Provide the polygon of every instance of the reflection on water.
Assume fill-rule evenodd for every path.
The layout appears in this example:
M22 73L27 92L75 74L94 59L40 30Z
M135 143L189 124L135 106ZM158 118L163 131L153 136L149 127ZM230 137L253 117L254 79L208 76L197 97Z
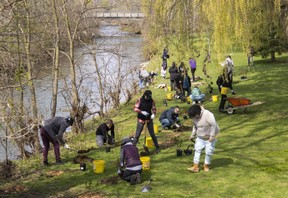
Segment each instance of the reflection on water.
M119 64L121 67L121 74L129 73L126 77L122 86L123 89L131 87L133 81L138 80L138 75L137 71L140 64L143 61L141 47L142 49L142 38L139 36L131 33L120 31L119 26L113 26L105 25L100 27L100 33L101 37L95 38L94 43L83 47L76 48L75 56L77 67L76 71L79 77L81 73L82 78L78 77L79 95L80 93L81 103L85 102L91 112L95 112L99 108L95 104L95 100L97 103L98 90L95 81L96 77L95 72L96 70L91 51L96 52L96 59L101 71L108 71L109 76L107 80L117 83L117 71ZM51 67L46 67L41 69L37 75L37 79L34 80L34 84L36 89L36 94L39 111L39 114L43 115L44 119L48 119L51 113L52 95L52 72ZM67 92L63 91L65 88L65 83L64 79L66 79L69 85L68 75L69 73L69 61L64 57L60 60L61 70L61 79L59 82L59 90L58 99L57 116L69 116L69 106L66 101L68 96ZM9 158L14 160L17 153L16 148L12 148L10 144L9 153ZM4 160L4 150L0 143L0 160ZM121 93L121 102L124 102L126 99L123 93ZM29 104L28 98L26 94L26 103ZM113 86L108 87L113 90Z

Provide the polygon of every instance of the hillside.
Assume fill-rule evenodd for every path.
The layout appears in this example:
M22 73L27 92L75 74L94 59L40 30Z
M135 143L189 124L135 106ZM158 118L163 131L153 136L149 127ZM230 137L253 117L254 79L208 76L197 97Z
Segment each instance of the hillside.
M156 103L157 113L154 123L160 125L158 118L165 109L176 105L180 107L181 122L187 127L184 131L178 132L171 130L161 130L156 134L160 143L161 152L157 154L151 153L151 170L143 172L142 183L134 186L120 180L117 176L117 162L119 158L119 147L113 148L108 153L103 149L92 150L84 155L88 158L105 160L105 171L101 174L95 174L93 170L93 163L87 159L87 171L81 171L79 164L73 162L78 154L74 151L68 151L61 148L62 159L67 162L63 165L54 165L44 168L41 163L42 156L38 156L32 159L17 162L17 177L1 181L0 193L5 197L157 197L266 197L287 197L287 175L288 145L286 141L288 128L286 124L288 114L286 104L288 92L287 88L287 54L277 58L277 63L271 63L256 56L255 66L247 70L245 54L232 54L235 65L234 88L237 92L237 97L245 97L254 101L264 101L264 104L247 108L247 112L237 111L231 115L218 112L219 102L208 101L211 97L206 88L208 82L214 88L213 95L219 94L215 82L221 66L215 62L208 65L208 70L210 78L206 79L202 73L200 63L195 76L202 76L204 85L200 87L207 97L204 107L214 113L221 130L221 135L216 145L216 149L212 162L211 170L207 173L202 170L198 173L191 173L186 170L192 165L193 155L177 157L176 152L177 148L186 149L190 143L188 139L191 132L191 119L182 119L190 105L175 99L168 101L168 107L162 103L168 92L163 89L158 89L157 85L161 83L169 84L169 79L162 80L159 75L156 79L155 84L149 87L152 91ZM136 114L132 111L135 101L141 94L140 92L131 102L122 105L120 110L112 110L111 116L115 123L116 129L116 140L120 141L122 137L133 134L136 128ZM68 142L76 150L96 147L95 140L95 131L101 120L96 119L84 124L87 132L78 136L67 136ZM143 130L138 148L143 151L144 132ZM149 65L148 69L157 71L158 61ZM142 187L149 184L152 189L145 193L141 192ZM51 161L55 158L51 149L48 156ZM247 80L240 80L243 75L248 76ZM204 154L201 155L201 163L203 163ZM227 97L233 97L230 93ZM182 139L182 145L178 144ZM152 181L148 182L151 177Z

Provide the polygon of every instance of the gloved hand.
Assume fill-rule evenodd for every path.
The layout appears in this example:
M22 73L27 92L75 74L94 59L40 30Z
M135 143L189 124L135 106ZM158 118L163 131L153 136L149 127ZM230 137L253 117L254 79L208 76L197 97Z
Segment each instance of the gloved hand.
M175 126L178 128L181 126L176 123Z
M65 144L64 147L66 149L70 149L71 147L67 144Z
M141 111L141 114L147 117L149 114L149 113L145 111Z
M120 174L121 176L122 172L119 168L117 172L119 176Z
M152 114L150 118L150 119L154 119L155 118L155 114Z

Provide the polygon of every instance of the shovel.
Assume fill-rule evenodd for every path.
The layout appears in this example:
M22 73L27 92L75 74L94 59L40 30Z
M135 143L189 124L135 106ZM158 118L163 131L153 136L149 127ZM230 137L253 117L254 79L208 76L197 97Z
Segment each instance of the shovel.
M144 185L141 189L141 192L147 192L153 189L152 188L150 185L149 185L152 180L153 179L149 179L148 183L146 184L148 185Z
M67 149L70 150L77 152L79 154L84 154L90 152L90 149L84 150L77 150L70 147L70 148Z
M145 126L144 133L144 141L143 148L145 152L144 155L146 154L147 155L151 154L150 153L148 147L146 145L146 139L147 127L147 123L145 123L145 124L144 128Z

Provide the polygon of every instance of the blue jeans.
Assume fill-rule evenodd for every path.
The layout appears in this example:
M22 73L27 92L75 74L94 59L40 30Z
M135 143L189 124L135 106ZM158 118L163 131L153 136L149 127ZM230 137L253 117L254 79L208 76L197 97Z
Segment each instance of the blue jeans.
M205 94L201 94L198 96L194 96L190 95L190 98L194 101L204 101L205 99Z
M160 122L162 126L163 130L165 127L170 128L171 127L173 123L172 122L171 124L167 118L163 118L165 119L160 120Z
M214 154L216 140L214 140L211 142L207 141L209 140L204 140L198 137L197 136L194 148L195 149L194 158L193 160L194 164L199 164L200 160L201 152L204 148L205 150L205 158L204 163L208 165L212 164L211 163L213 152Z

